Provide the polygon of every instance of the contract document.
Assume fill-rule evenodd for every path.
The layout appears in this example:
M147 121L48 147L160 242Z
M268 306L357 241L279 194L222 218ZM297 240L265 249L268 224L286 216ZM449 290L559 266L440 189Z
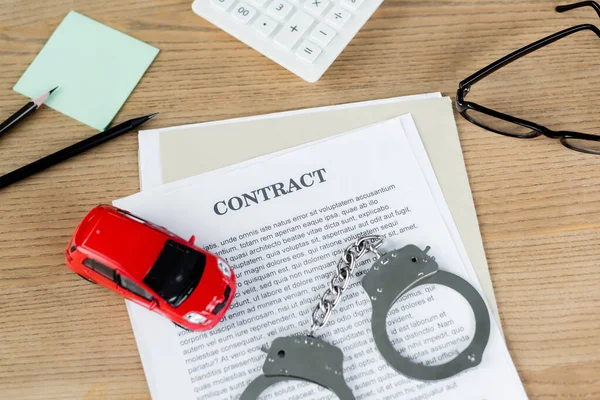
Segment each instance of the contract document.
M481 292L473 267L460 253L436 199L440 194L430 164L417 161L420 143L415 143L416 127L408 115L276 154L178 181L113 202L116 205L185 237L196 236L196 244L226 259L235 271L238 285L236 296L224 319L210 332L187 332L160 316L128 302L128 309L153 399L237 399L251 381L260 375L266 354L260 349L277 337L309 333L312 311L333 275L340 255L351 242L365 235L384 235L383 253L412 243L423 249L429 245L441 269L463 277ZM370 326L371 304L359 281L375 259L372 255L361 260L347 290L328 323L316 336L341 349L344 355L344 377L357 399L463 399L494 400L527 398L500 332L492 318L491 336L480 365L448 379L426 383L403 377L387 365L375 347ZM475 330L474 316L467 303L458 293L439 285L424 285L411 290L388 312L387 332L396 349L417 364L436 365L448 362L469 345ZM290 381L272 386L261 395L261 399L336 399L335 395L317 385Z

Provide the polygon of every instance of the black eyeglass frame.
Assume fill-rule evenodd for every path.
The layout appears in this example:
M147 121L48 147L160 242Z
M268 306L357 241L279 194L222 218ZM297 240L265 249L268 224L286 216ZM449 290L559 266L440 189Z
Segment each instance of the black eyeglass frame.
M594 151L572 146L567 139L577 139L595 141L600 141L600 136L578 132L564 131L554 131L542 125L493 110L473 102L466 101L465 98L473 85L499 69L531 53L552 43L578 32L588 30L593 31L600 39L600 29L593 24L581 24L561 31L539 40L509 54L473 74L459 83L456 99L456 107L460 114L470 122L487 130L503 135L515 138L522 138L526 139L538 137L542 135L551 138L560 140L561 144L570 149L581 152L592 154L600 154ZM468 110L471 110L513 123L532 130L530 134L512 134L500 131L484 125L469 116ZM557 11L562 12L595 2L583 2L571 5L557 7ZM600 16L600 10L595 6L594 8Z

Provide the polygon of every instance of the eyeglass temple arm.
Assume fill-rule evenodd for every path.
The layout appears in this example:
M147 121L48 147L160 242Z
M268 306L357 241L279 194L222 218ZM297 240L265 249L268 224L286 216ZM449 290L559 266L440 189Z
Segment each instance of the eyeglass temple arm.
M595 10L599 17L600 17L600 6L597 2L593 1L582 1L577 3L566 5L558 6L556 7L556 11L560 13L571 10L583 7L589 6L593 8Z
M492 73L505 66L530 53L563 38L583 30L592 30L600 39L600 29L594 25L590 24L582 24L561 31L546 37L515 51L491 64L477 72L460 82L459 87L465 94L467 92L469 87Z
M572 34L584 30L592 30L600 38L600 31L596 26L589 24L584 24L569 28L537 41L514 52L500 59L465 79L459 84L459 88L466 91L472 85L499 69L536 50ZM560 13L574 9L587 6L594 8L600 18L600 5L594 1L583 1L577 3L566 5L556 7L556 11Z

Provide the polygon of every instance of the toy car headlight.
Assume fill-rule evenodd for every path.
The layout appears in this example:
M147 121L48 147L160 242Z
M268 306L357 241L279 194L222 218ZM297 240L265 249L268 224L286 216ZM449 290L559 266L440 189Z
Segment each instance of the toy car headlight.
M191 323L196 324L202 324L206 322L207 318L200 314L195 312L188 312L184 317L185 319Z
M218 266L220 270L225 276L230 277L231 277L231 270L229 266L226 263L219 259L218 262Z

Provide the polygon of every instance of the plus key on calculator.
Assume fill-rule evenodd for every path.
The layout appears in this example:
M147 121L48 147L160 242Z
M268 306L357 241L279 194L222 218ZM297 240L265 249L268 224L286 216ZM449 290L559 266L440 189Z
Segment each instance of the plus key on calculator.
M384 0L195 0L192 6L194 12L307 81L316 82L329 67Z

